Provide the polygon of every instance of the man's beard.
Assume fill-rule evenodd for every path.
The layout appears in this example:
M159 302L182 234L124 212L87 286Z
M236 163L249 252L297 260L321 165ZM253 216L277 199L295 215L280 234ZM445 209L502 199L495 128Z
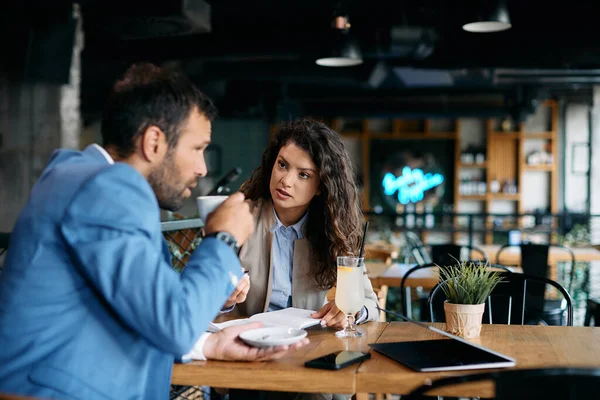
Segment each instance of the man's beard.
M178 183L180 179L180 172L174 162L173 152L169 151L166 155L161 165L152 171L148 177L148 180L157 198L160 208L170 211L176 211L180 209L185 199L183 193L190 184Z

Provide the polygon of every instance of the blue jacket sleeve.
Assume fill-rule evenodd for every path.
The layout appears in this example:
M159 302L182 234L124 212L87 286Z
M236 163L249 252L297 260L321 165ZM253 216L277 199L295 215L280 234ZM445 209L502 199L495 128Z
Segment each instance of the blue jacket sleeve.
M122 321L158 348L177 356L187 353L201 334L218 313L227 298L235 288L232 281L233 276L242 277L241 263L234 251L219 239L211 238L204 239L191 256L183 273L178 274L164 258L161 245L160 216L156 199L146 180L129 166L117 164L104 170L87 182L73 199L64 216L61 228L62 233L72 252L76 265L91 284L109 304Z

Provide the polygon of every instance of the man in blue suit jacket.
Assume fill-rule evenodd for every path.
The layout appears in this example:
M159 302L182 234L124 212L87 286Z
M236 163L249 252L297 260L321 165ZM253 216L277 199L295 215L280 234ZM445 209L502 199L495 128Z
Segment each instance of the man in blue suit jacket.
M203 153L210 141L210 129L215 110L211 102L182 76L147 64L132 67L116 85L102 122L104 146L92 145L82 152L65 150L55 152L32 192L15 225L0 284L0 392L17 393L48 398L77 399L167 399L173 361L189 351L200 337L200 358L247 360L278 358L290 349L257 350L240 344L236 337L241 330L227 330L210 336L202 333L233 291L243 272L236 251L252 232L252 217L241 193L233 195L208 218L205 228L207 235L190 258L183 272L178 274L170 267L170 255L161 234L159 207L174 210L180 206L200 177L207 173Z

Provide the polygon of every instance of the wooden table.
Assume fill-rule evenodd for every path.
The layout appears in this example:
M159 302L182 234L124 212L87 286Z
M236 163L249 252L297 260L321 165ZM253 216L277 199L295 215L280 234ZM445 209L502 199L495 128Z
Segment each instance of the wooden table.
M305 361L339 350L351 350L370 351L367 343L437 339L445 340L443 336L409 323L370 323L360 326L368 332L364 338L344 340L335 337L332 330L309 330L310 344L285 359L269 362L246 363L206 361L174 365L172 383L184 385L202 385L246 389L336 393L391 393L406 394L427 380L452 375L474 373L479 371L458 371L438 373L427 373L415 372L376 352L371 352L371 359L338 371L328 371L303 367ZM540 367L600 367L600 329L589 327L560 327L500 325L483 325L481 337L473 341L517 359L517 369ZM463 385L436 394L451 396L470 396L493 397L493 389L490 383L482 383ZM443 328L443 323L435 325Z
M417 264L409 264L395 263L390 265L386 265L382 263L367 263L368 275L373 285L378 286L386 285L399 287L403 278L407 271ZM426 289L432 289L439 281L439 274L437 266L429 268L424 268L411 273L407 279L406 284L407 287L416 287L420 286ZM518 267L511 267L513 272L522 273L522 269Z
M497 325L483 325L481 337L472 341L512 357L516 359L517 365L514 369L558 367L600 367L600 329L589 327ZM356 381L356 391L361 392L406 394L427 381L449 376L482 372L484 370L460 371L428 373L416 372L374 351L371 359L362 363L358 370ZM445 340L443 336L409 323L390 323L379 338L377 343L437 339ZM444 396L467 397L486 397L490 398L494 396L493 386L489 381L470 384L465 384L430 393ZM433 324L443 329L445 324Z
M600 261L600 251L592 247L586 247L582 248L572 248L575 255L576 261L585 262ZM511 246L502 251L500 261L501 264L508 265L520 265L521 255L519 246ZM550 265L554 266L559 262L571 262L571 255L566 251L559 248L551 247L549 251L548 260ZM483 245L479 246L487 255L491 263L496 263L496 258L498 251L501 246L497 245ZM476 253L472 253L472 256L475 257Z
M374 287L381 287L383 286L400 287L405 273L417 264L408 264L396 263L389 265L382 263L366 263L368 275ZM412 317L411 304L411 288L421 287L427 290L431 290L439 281L439 273L437 267L426 268L420 269L410 274L406 281L404 293L406 314L410 318ZM512 271L518 273L522 273L522 269L518 267L511 267Z
M378 286L386 285L399 287L403 277L407 271L417 264L412 264L394 263L390 265L385 265L381 263L367 263L366 266L368 271L368 275L373 285ZM421 286L426 289L431 289L439 282L438 270L435 266L434 268L424 268L413 273L407 278L406 286L415 287Z
M335 330L317 327L308 329L310 344L292 354L286 358L269 362L257 362L253 363L237 362L197 361L185 364L174 364L172 383L182 385L203 385L215 387L246 389L324 393L346 393L350 394L355 392L355 376L359 363L338 371L330 371L304 367L304 362L337 351L344 350L369 352L368 343L375 343L387 325L386 323L368 323L359 327L367 332L362 338L346 339L340 339L335 336Z
M560 262L571 262L571 257L568 251L555 247L551 247L548 254L549 274L549 279L557 280L557 264ZM521 262L521 255L519 246L511 246L502 251L500 258L500 264L509 266L514 265L520 266ZM585 247L583 248L572 248L577 262L585 262L600 261L600 251L592 247ZM501 246L497 245L483 245L479 246L487 255L491 263L496 263L497 254ZM472 258L478 253L472 252Z

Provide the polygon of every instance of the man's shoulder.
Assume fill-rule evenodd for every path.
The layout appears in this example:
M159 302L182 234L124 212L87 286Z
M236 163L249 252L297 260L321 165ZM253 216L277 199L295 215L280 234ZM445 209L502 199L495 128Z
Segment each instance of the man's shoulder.
M112 229L124 229L153 234L160 230L160 210L155 195L146 179L131 166L121 163L116 163L106 168L102 169L88 179L77 191L67 208L62 222L64 235L74 235L67 230L79 227L91 228L100 227Z
M65 164L83 164L81 163L90 164L90 163L97 164L104 164L109 165L108 162L101 162L97 159L91 156L89 152L65 148L61 148L53 151L47 164L46 169L51 169L58 166Z
M153 217L159 218L159 207L154 193L147 180L137 170L125 163L116 163L100 170L91 176L87 180L78 190L69 208L71 213L75 215L88 214L109 219L122 218L126 221L148 218L153 220Z
M147 200L154 204L155 202L155 196L150 185L144 176L133 167L125 163L115 163L115 164L97 171L94 175L90 177L81 190L94 192L98 197L110 197L116 200L121 201L131 200L140 202L138 206Z

